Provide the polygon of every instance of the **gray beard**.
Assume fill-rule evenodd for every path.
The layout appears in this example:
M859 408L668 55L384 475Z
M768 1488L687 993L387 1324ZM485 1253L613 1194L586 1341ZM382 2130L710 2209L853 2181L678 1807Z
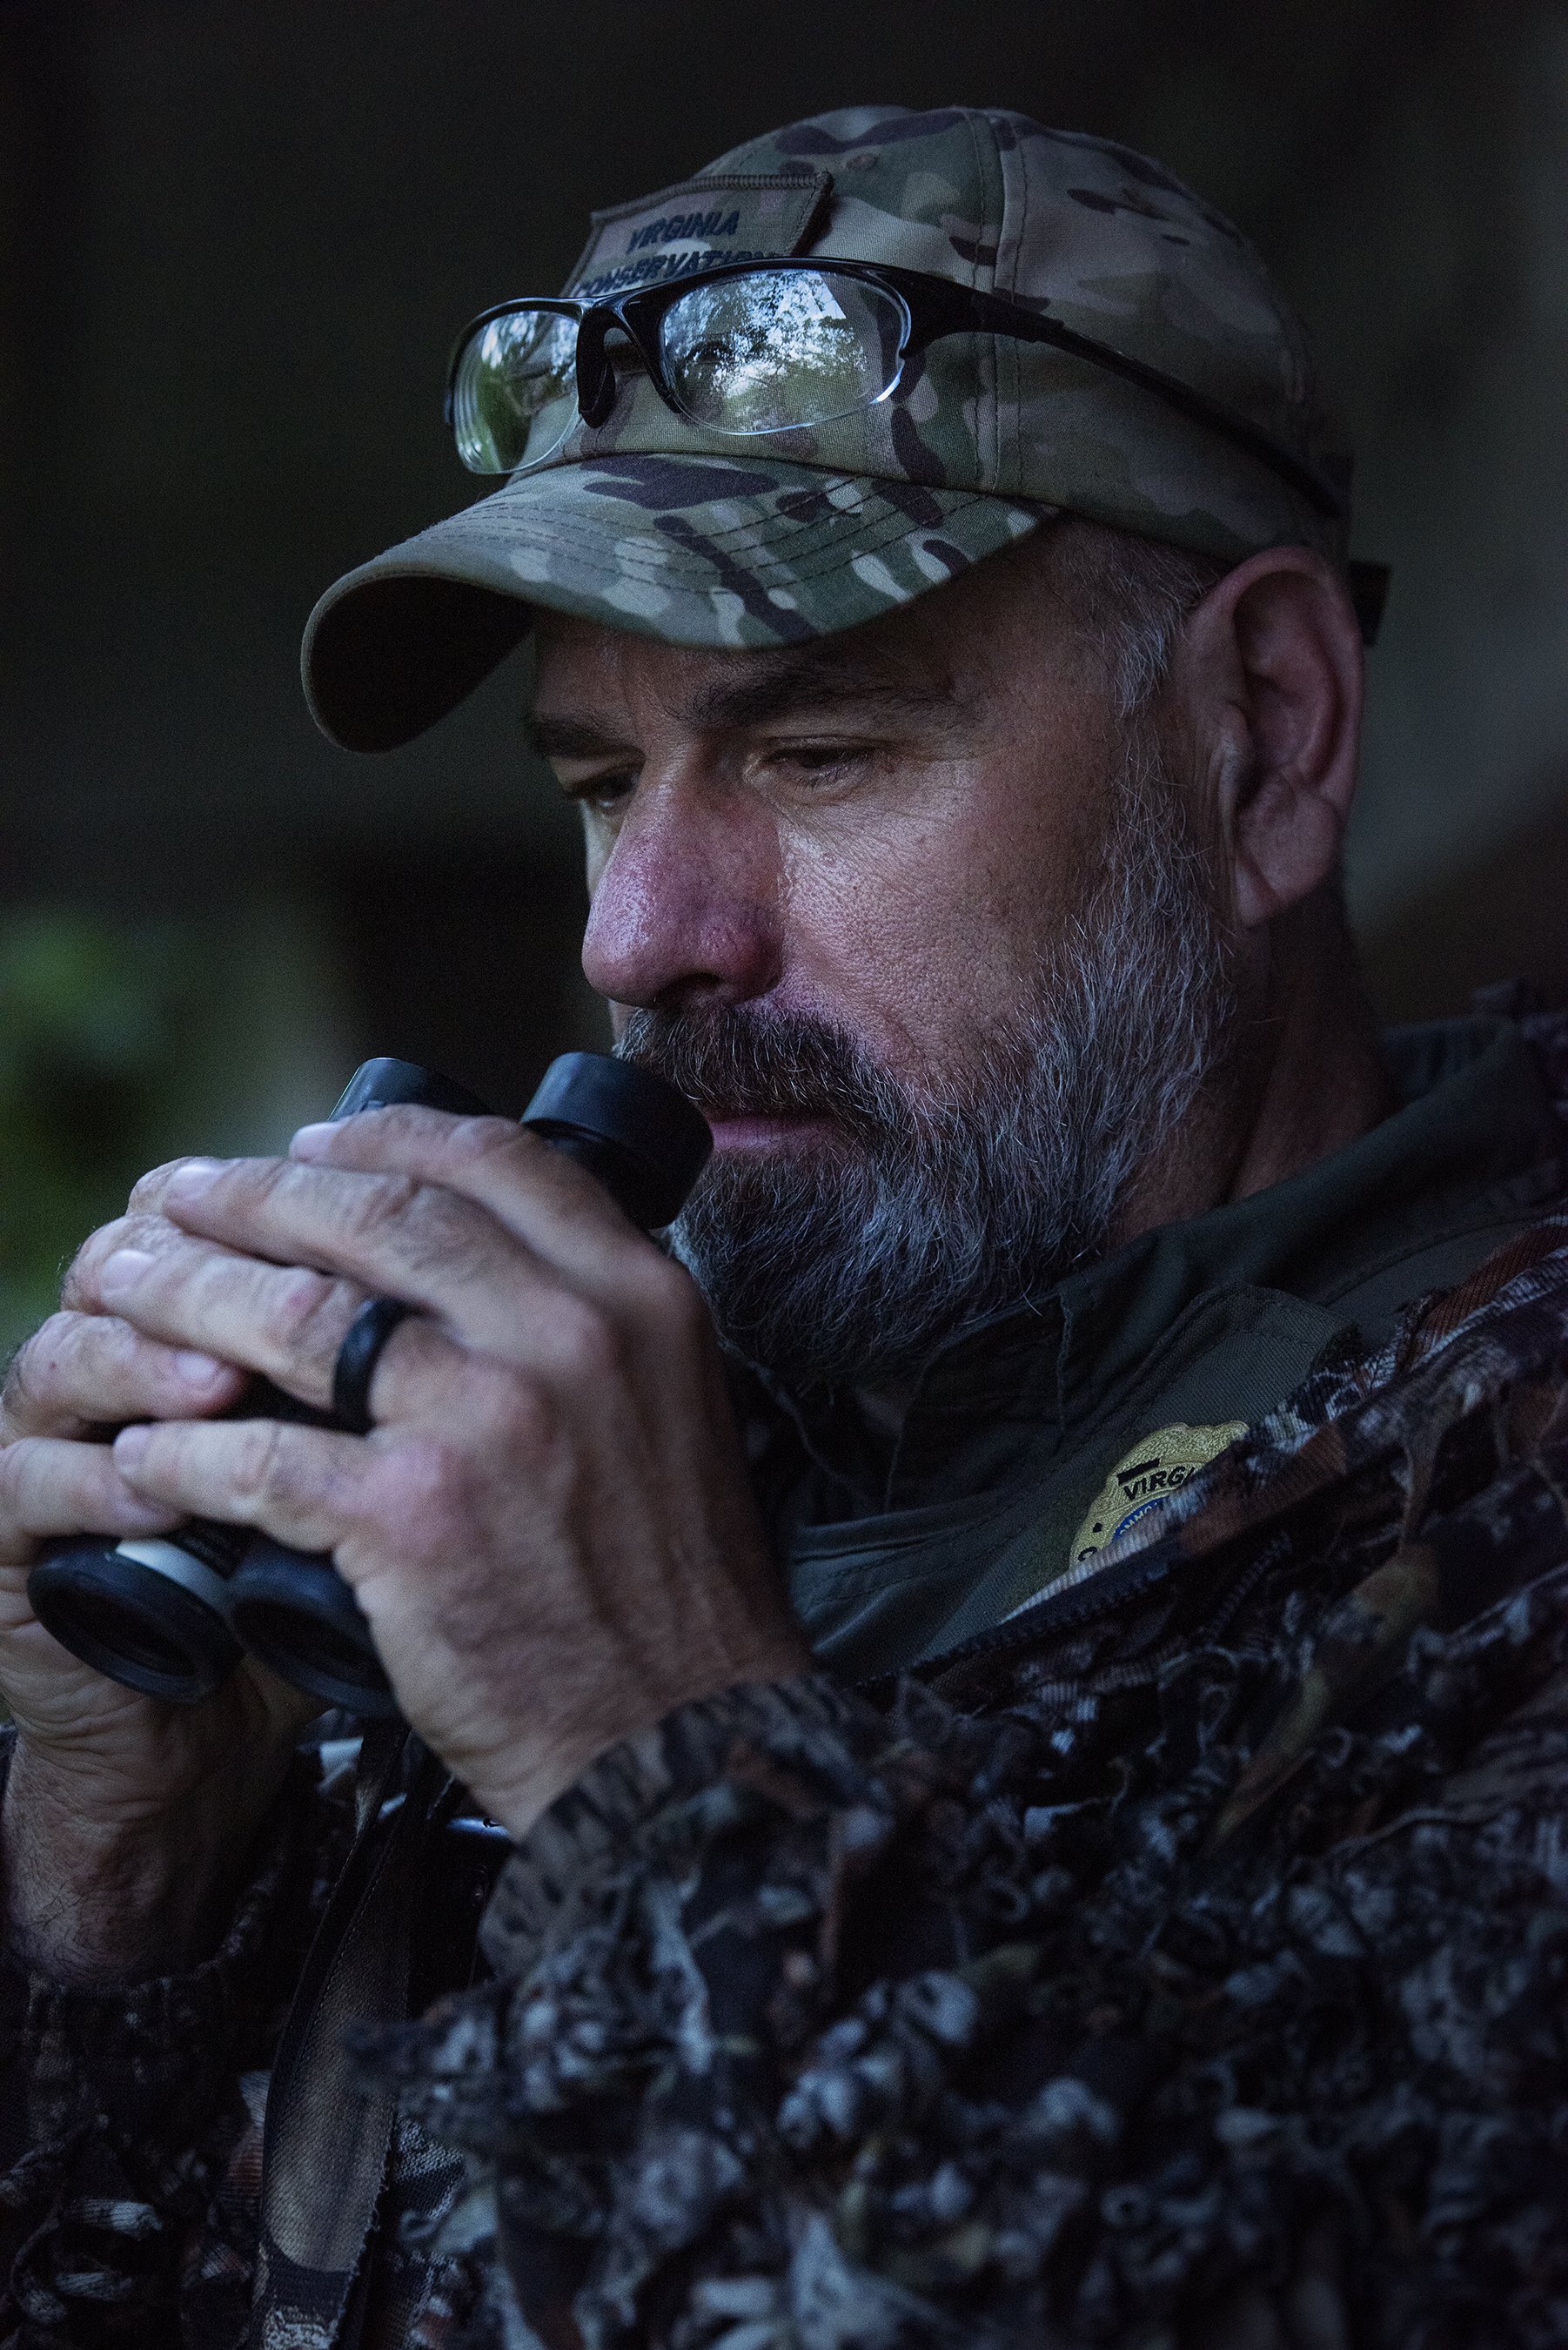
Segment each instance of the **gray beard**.
M1100 875L1069 920L1029 1000L976 1044L961 1066L930 1069L917 1085L895 1079L846 1035L821 1020L742 1007L713 1013L634 1013L618 1051L669 1078L712 1115L813 1113L831 1122L833 1139L711 1165L670 1234L673 1249L704 1292L722 1337L735 1353L797 1387L904 1381L957 1329L1048 1291L1069 1269L1103 1253L1120 1202L1180 1124L1224 1053L1236 1022L1231 960L1179 794L1146 741L1138 741L1120 776Z

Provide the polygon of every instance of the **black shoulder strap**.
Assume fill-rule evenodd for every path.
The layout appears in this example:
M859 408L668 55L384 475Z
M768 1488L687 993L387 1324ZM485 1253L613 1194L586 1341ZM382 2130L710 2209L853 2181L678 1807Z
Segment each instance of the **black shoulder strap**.
M410 1919L420 1858L432 1821L452 1784L441 1763L421 1749L400 1801L393 1794L410 1734L400 1725L368 1750L360 1793L358 1834L306 1961L271 2074L264 2134L261 2252L250 2339L258 2349L283 2339L295 2350L346 2350L345 2322L385 2180L396 2113L395 2096L360 2086L345 2051L344 2033L354 2022L400 2022L407 2009Z

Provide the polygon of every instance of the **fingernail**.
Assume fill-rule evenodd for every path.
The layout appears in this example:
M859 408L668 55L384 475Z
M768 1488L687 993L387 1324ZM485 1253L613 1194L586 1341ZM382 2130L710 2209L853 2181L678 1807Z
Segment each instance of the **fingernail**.
M134 1286L154 1261L151 1253L132 1248L120 1248L112 1253L101 1268L99 1284L106 1297L118 1295Z
M113 1451L116 1466L122 1471L133 1469L146 1451L151 1433L149 1427L138 1425L123 1429L115 1439Z
M333 1121L322 1121L305 1125L294 1134L290 1146L290 1155L306 1159L313 1158L320 1154L327 1139L334 1131Z
M174 1367L181 1379L194 1386L211 1386L223 1375L225 1366L207 1354L193 1350L181 1350L174 1356Z
M171 1198L192 1198L205 1191L221 1172L221 1162L213 1159L194 1159L187 1161L173 1171L168 1180L167 1193Z

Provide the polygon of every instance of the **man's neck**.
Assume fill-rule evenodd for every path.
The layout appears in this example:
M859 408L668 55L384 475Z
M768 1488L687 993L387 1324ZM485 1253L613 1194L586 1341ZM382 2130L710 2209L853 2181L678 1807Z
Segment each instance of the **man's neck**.
M1142 1180L1132 1188L1111 1238L1114 1247L1159 1225L1182 1221L1272 1187L1354 1142L1381 1121L1394 1106L1393 1087L1379 1047L1375 1013L1363 986L1340 907L1326 892L1280 920L1268 986L1252 1017L1244 1020L1244 1042L1206 1101L1195 1107L1174 1147L1160 1152Z

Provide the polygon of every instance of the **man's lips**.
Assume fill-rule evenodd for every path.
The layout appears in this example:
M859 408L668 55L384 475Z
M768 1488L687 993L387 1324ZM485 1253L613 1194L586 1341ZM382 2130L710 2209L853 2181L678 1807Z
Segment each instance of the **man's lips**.
M821 1115L712 1110L705 1113L713 1134L715 1151L759 1151L788 1148L793 1143L819 1139L830 1131L829 1121Z

